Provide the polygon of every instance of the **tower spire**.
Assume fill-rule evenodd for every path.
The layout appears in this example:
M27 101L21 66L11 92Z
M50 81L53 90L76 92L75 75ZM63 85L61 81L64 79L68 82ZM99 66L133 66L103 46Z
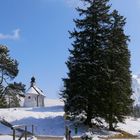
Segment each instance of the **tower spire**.
M35 79L34 75L31 79L31 86L32 88L35 84Z

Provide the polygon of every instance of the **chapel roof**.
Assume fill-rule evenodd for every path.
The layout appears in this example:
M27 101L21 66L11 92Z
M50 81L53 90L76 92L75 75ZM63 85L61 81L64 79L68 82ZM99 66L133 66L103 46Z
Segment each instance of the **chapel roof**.
M31 79L31 83L30 87L26 92L26 94L32 94L41 95L45 96L42 90L37 87L36 85L35 78L33 76Z

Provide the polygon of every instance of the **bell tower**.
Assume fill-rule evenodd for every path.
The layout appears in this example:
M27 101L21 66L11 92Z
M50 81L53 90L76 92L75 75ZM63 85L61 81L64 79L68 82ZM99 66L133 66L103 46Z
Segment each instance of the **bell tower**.
M34 75L31 79L31 86L32 88L35 84L35 79Z

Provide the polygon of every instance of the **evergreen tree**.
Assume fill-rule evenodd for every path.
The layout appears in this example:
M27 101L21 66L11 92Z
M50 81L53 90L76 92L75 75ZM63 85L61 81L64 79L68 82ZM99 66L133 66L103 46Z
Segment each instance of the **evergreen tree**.
M9 55L9 51L7 47L3 45L0 45L0 83L1 85L4 80L5 82L7 77L12 79L16 77L18 73L18 64L16 60L12 59Z
M97 83L97 78L99 74L99 70L102 66L102 60L101 53L105 46L108 38L108 35L110 31L110 16L109 12L110 6L107 4L108 0L83 0L87 3L87 7L86 9L82 9L78 8L79 15L83 17L83 19L78 19L74 20L77 29L76 30L75 28L73 32L70 32L71 38L74 38L73 48L74 49L70 50L70 55L69 59L66 63L69 70L68 77L68 78L63 79L64 83L64 89L62 93L62 97L64 98L65 104L65 111L69 113L74 116L84 111L87 115L86 124L90 125L91 123L91 119L99 115L97 110L98 110L97 106L100 104L97 99L97 93L99 89L98 90Z
M112 13L112 19L109 38L108 39L107 46L104 51L104 57L103 61L104 65L102 70L100 71L100 75L105 79L98 84L103 88L100 91L100 98L102 107L100 109L102 116L109 124L109 130L113 130L117 122L123 122L125 116L129 114L129 116L132 108L132 104L133 102L131 98L132 93L131 84L130 60L130 53L128 49L128 44L127 44L129 40L128 36L126 36L124 32L125 19L122 15L121 17L115 9Z
M18 73L18 64L16 60L12 59L9 55L9 51L7 47L3 45L0 45L0 84L1 88L0 95L0 107L4 107L3 106L2 104L4 103L5 104L5 97L4 95L5 88L4 86L6 82L7 84L7 80L8 78L12 79L16 77Z
M8 106L11 107L19 107L20 105L20 101L21 97L24 97L25 89L25 85L20 82L21 83L18 83L14 82L13 84L9 84L5 89L4 93L7 98Z
M130 59L130 53L128 49L128 36L125 35L124 30L125 21L124 17L119 15L117 11L109 12L111 7L107 4L109 0L82 0L87 3L87 9L76 9L83 18L74 20L76 27L73 32L70 32L71 38L75 39L74 40L73 47L70 51L70 57L66 63L69 70L68 77L63 79L64 83L64 89L62 92L62 97L65 103L65 112L73 116L78 115L84 111L87 117L86 120L86 124L90 125L92 118L97 117L101 117L105 119L109 124L109 129L114 131L115 124L123 121L125 116L130 113L132 104L131 93L132 95L131 84Z

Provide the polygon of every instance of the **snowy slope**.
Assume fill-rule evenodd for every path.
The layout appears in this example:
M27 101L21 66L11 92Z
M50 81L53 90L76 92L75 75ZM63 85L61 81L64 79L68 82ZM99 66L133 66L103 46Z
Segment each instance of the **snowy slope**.
M135 102L133 103L136 105L140 105L140 75L133 75L132 78L132 86L133 94L132 98L133 98Z
M0 140L12 140L14 138L12 136L6 135L0 135ZM37 140L37 138L33 137L29 137L31 138L27 138L27 140ZM23 140L25 140L25 138L20 139ZM18 140L18 138L15 139Z
M45 102L45 106L47 107L37 108L16 108L4 109L0 109L0 117L3 118L14 125L28 125L28 130L32 131L31 130L31 125L34 125L35 128L34 133L37 135L48 135L59 136L63 136L65 132L65 124L70 125L70 123L65 121L63 116L64 116L63 106L64 106L63 102L58 99L58 100L51 99L47 99ZM0 124L0 134L11 134L12 132L12 130L11 129ZM86 130L82 128L81 127L81 131L79 128L79 134L83 133ZM74 134L74 131L73 126L71 126L72 130L72 134Z
M64 136L65 130L65 124L68 125L69 125L72 132L72 136L74 136L74 126L72 125L70 126L70 122L66 122L64 119L63 114L64 116L63 106L63 102L62 102L59 100L57 100L47 99L45 103L46 107L42 108L16 108L4 109L0 109L0 117L10 122L14 125L28 125L28 130L32 131L31 130L31 125L33 124L35 127L34 133L37 135L43 135L60 136ZM127 118L125 124L120 123L118 127L129 132L133 134L139 135L140 125L140 119L136 120L131 119L133 118ZM0 124L0 134L11 134L12 132L13 131L9 128ZM95 132L94 135L94 139L98 140L98 136L111 135L112 133L111 131L111 133L107 131L108 132ZM87 128L85 127L82 127L78 128L78 135L82 135L83 132L87 131ZM9 140L8 137L9 136L0 136L0 138L0 140L7 140L5 139ZM7 137L3 139L2 137Z
M63 117L64 113L63 108L63 102L62 102L58 100L46 100L46 107L42 108L16 108L4 109L0 109L0 117L3 118L14 125L28 125L28 130L31 130L31 125L34 125L36 134L45 135L63 135L64 131L64 122ZM9 134L13 131L6 127L1 124L0 125L0 133L3 134ZM59 131L55 131L58 127Z
M127 118L125 121L125 123L120 123L118 124L119 128L125 131L134 135L136 135L140 137L140 119L136 119L129 117L131 118Z

